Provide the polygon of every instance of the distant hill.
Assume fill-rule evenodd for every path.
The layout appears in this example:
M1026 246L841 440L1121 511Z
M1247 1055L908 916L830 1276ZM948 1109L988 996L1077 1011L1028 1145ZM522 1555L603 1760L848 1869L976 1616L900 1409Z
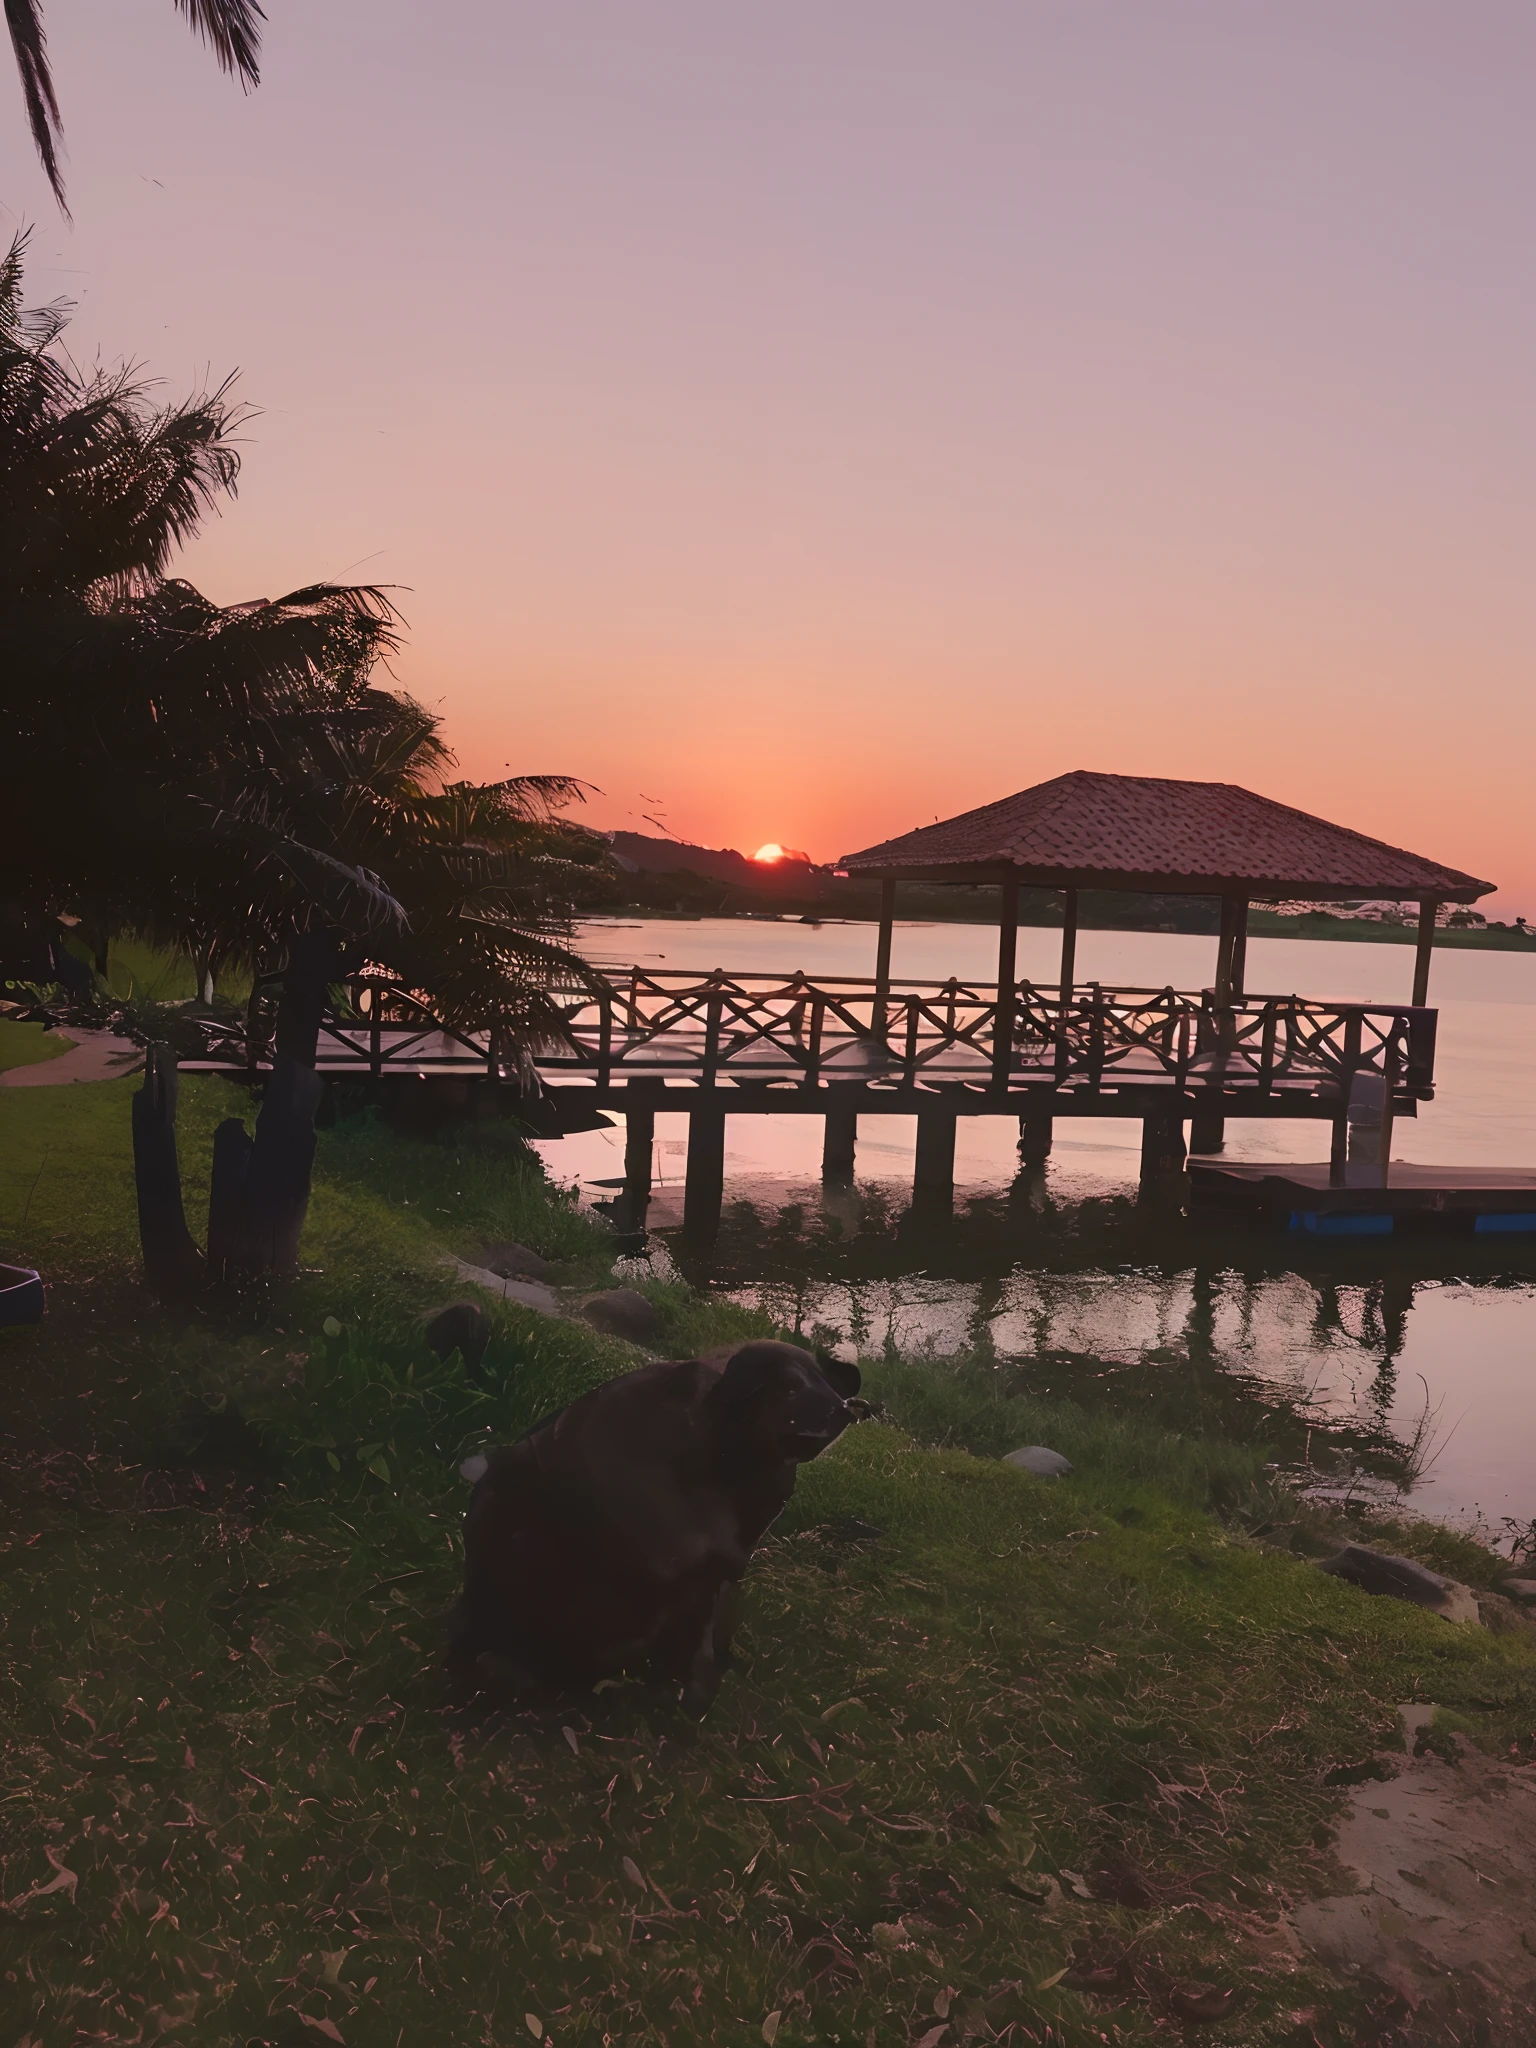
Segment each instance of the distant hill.
M830 869L819 868L805 857L790 854L775 863L759 862L733 849L711 849L696 844L617 830L609 836L614 855L624 871L650 877L677 876L719 883L769 898L819 896L822 883L830 879Z

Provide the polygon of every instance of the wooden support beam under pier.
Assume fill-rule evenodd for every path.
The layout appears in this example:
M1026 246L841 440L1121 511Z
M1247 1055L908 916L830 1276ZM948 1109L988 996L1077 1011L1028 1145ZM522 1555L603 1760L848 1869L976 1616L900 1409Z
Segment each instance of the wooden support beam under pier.
M620 1212L623 1227L632 1230L644 1228L652 1188L655 1112L651 1108L638 1106L625 1112L625 1143L624 1182Z
M825 1117L822 1169L822 1179L829 1184L846 1186L852 1184L854 1177L858 1118L856 1109L840 1105L827 1109Z
M1143 1186L1156 1184L1182 1172L1186 1159L1182 1118L1175 1112L1161 1109L1144 1116L1140 1175Z
M918 1112L914 1180L914 1205L930 1210L952 1206L957 1116L951 1108L926 1107Z
M1201 1108L1195 1112L1191 1119L1189 1150L1192 1154L1219 1154L1224 1148L1225 1117L1219 1112Z
M1030 1165L1043 1163L1050 1155L1053 1142L1053 1119L1048 1110L1021 1113L1019 1120L1019 1149L1022 1162Z
M695 1107L689 1111L689 1131L684 1200L684 1234L700 1245L712 1242L718 1231L723 1199L725 1112L720 1107Z

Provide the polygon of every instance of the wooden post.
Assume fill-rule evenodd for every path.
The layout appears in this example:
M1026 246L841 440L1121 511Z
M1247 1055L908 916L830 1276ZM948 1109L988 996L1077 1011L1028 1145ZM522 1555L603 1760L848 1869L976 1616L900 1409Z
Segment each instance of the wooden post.
M1224 895L1221 899L1220 923L1214 989L1215 1006L1219 1009L1224 1008L1231 1002L1233 993L1233 970L1241 899Z
M1234 899L1233 922L1233 934L1230 976L1230 999L1235 1002L1243 1000L1245 993L1246 950L1248 936L1249 900L1245 897Z
M872 1028L875 1036L883 1036L886 1026L886 1004L890 989L892 944L896 885L894 879L883 879L881 885L881 901L875 973L875 990L872 1021Z
M1063 925L1058 1004L1056 1071L1058 1080L1064 1078L1070 1067L1070 1020L1075 982L1075 963L1078 926L1078 890L1070 886L1063 891Z
M1383 1055L1383 1093L1380 1117L1379 1151L1383 1188L1388 1185L1395 1110L1394 1094L1398 1083L1399 1063L1395 1028L1388 1036Z
M1412 1002L1415 1007L1424 1007L1428 1000L1431 958L1436 927L1437 899L1421 899L1418 927Z
M857 1129L857 1112L851 1108L840 1105L827 1109L824 1121L824 1139L822 1179L829 1184L850 1185L854 1178Z
M1331 1120L1330 1184L1342 1186L1346 1183L1349 1127L1347 1114L1341 1112Z
M1030 1111L1021 1114L1019 1121L1019 1147L1022 1164L1030 1165L1042 1164L1050 1155L1053 1141L1053 1119L1049 1112Z
M1200 1108L1191 1117L1189 1152L1197 1154L1215 1154L1224 1150L1224 1117L1219 1110Z
M957 1115L950 1109L934 1107L921 1109L917 1114L916 1153L914 1180L914 1205L929 1208L947 1208L952 1204Z
M723 1195L725 1112L712 1106L693 1108L689 1114L689 1132L684 1201L684 1233L697 1244L711 1243L718 1231Z
M1181 1117L1176 1110L1150 1112L1143 1119L1143 1133L1141 1157L1141 1181L1145 1185L1163 1182L1183 1170L1186 1155Z
M625 1109L625 1177L620 1211L625 1227L634 1230L644 1227L652 1186L655 1112L651 1107Z
M1075 980L1075 963L1078 929L1079 891L1074 887L1063 890L1063 909L1064 913L1059 994L1064 1005L1071 1001Z
M1016 980L1016 956L1019 884L1017 872L1012 870L1003 878L999 928L998 972L993 1054L993 1084L999 1088L1007 1088L1011 1070Z

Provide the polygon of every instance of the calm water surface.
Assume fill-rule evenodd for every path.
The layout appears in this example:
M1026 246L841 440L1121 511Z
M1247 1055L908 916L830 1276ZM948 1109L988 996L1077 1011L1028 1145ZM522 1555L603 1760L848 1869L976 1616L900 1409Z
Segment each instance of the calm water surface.
M1536 1244L1516 1240L1490 1252L1461 1242L1299 1251L1286 1237L1149 1221L1133 1207L1141 1131L1135 1120L1057 1120L1054 1152L1044 1172L1020 1180L1013 1118L960 1118L954 1228L917 1237L903 1221L914 1162L911 1118L861 1118L855 1189L822 1194L818 1117L741 1117L727 1120L727 1216L714 1278L736 1295L859 1343L1027 1356L1051 1349L1122 1360L1199 1354L1325 1415L1387 1426L1406 1439L1429 1413L1433 1460L1413 1497L1420 1510L1451 1520L1536 1521ZM1440 1010L1436 1101L1395 1126L1394 1157L1429 1164L1536 1166L1536 957L1506 953L1437 953L1430 997ZM583 930L584 949L604 965L868 975L873 972L873 926L734 919L595 921ZM1346 1000L1407 1001L1414 957L1410 946L1254 939L1248 948L1250 990ZM1213 975L1214 937L1086 931L1079 936L1078 978L1132 986L1199 988ZM897 978L985 977L995 962L995 933L980 925L897 924L892 959ZM622 1170L623 1130L618 1127L541 1146L552 1172L597 1197ZM1228 1158L1325 1158L1327 1127L1229 1119ZM680 1222L687 1116L658 1115L654 1228ZM1019 975L1045 982L1056 974L1060 934L1027 928L1019 932Z

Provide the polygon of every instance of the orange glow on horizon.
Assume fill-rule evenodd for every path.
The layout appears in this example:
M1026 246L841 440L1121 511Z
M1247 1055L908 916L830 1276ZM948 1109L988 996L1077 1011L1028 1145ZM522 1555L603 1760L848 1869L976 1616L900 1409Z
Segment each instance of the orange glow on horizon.
M785 849L778 842L769 842L758 848L753 857L755 861L771 864L784 859Z

